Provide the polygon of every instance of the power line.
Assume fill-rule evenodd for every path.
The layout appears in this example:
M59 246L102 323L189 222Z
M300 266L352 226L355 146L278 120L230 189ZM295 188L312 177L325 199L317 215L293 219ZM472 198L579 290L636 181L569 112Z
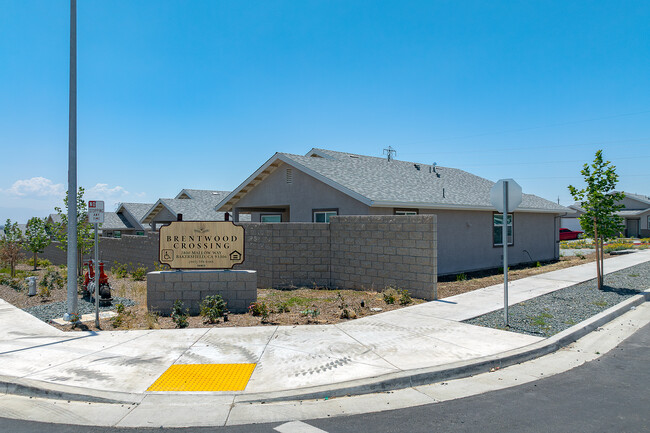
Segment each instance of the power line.
M650 140L650 138L641 138L637 139L615 140L608 141L591 142L571 144L551 145L535 145L534 148L521 146L513 147L490 148L490 152L503 151L529 151L539 149L565 148L570 147L576 147L594 145L621 145L633 142L648 140ZM453 151L439 152L402 152L407 155L430 155L453 154L458 154L459 148Z
M524 165L533 165L548 164L571 163L583 163L586 161L584 159L576 160L563 160L557 159L550 161L528 161L524 162L512 161L512 160L505 163L489 163L483 162L479 164L463 164L463 167L468 167L485 166L487 163L491 166L501 166ZM650 155L646 155L642 156L624 157L608 158L608 160L627 160L632 159L636 160L646 158L650 158Z

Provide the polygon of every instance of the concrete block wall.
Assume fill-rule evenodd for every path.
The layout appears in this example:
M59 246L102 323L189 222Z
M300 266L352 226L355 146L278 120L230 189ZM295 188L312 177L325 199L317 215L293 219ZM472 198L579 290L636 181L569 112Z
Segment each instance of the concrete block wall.
M383 290L387 286L408 289L412 295L426 299L433 299L433 289L437 281L437 215L395 216L333 216L330 223L239 223L245 228L245 263L234 268L241 270L256 270L257 282L259 288L312 286ZM104 238L100 239L100 254L109 269L115 262L142 265L151 271L158 258L158 233L150 233L146 236L124 236L120 239ZM56 264L65 263L66 257L65 252L50 246L42 256L51 260Z
M155 270L154 263L158 262L159 241L157 232L153 233L147 232L146 236L124 235L120 238L113 238L99 237L99 255L106 265L108 271L114 264L119 263L132 264L134 268L142 266L149 271ZM55 242L46 248L44 252L38 256L41 258L46 258L56 265L67 263L67 253L58 247L59 243ZM83 257L85 261L94 254L92 248L90 254Z
M370 289L381 290L389 286L400 289L408 289L412 296L432 300L437 282L437 236L435 215L418 216L343 216L333 217L330 222L331 244L331 286L364 290Z
M206 296L218 294L226 301L228 310L234 313L246 312L250 304L257 301L257 272L248 270L189 270L187 271L155 271L147 274L147 306L150 311L156 311L164 315L170 315L175 300L181 300L189 310L191 314L199 314L200 308L200 303Z
M258 283L261 288L271 287L330 286L330 235L329 224L319 223L241 223L245 230L245 263L236 266L236 269L255 269L258 273Z

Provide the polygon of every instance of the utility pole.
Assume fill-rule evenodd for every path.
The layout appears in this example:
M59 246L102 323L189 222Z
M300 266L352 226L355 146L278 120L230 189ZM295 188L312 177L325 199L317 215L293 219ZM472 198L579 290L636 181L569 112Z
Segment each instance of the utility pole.
M70 57L69 110L69 151L68 174L68 213L67 236L67 311L65 319L71 321L77 314L77 201L77 85L77 65L76 59L77 55L76 32L76 0L70 0Z

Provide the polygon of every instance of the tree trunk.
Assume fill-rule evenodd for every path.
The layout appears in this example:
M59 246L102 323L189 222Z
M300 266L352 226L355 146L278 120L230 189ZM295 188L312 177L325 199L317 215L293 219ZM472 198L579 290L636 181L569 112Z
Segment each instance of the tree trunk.
M600 246L601 254L601 263L600 267L601 271L601 285L600 283L601 289L604 285L604 240L601 236L601 243L600 241L601 247Z
M37 269L37 252L34 252L33 258L34 264L34 266L33 270L36 271Z
M600 255L602 255L602 251L600 248L600 244L597 229L597 223L594 219L594 239L596 250L596 256L597 278L597 287L600 291L602 289L601 270L600 263L601 265Z

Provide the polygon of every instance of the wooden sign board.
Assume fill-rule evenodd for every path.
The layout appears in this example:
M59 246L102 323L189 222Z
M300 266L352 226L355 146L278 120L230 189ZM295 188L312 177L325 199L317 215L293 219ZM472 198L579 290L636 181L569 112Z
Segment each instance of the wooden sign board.
M231 269L234 265L244 263L244 228L236 225L230 221L223 222L207 221L180 221L161 227L159 234L159 259L160 263L169 265L172 269Z

